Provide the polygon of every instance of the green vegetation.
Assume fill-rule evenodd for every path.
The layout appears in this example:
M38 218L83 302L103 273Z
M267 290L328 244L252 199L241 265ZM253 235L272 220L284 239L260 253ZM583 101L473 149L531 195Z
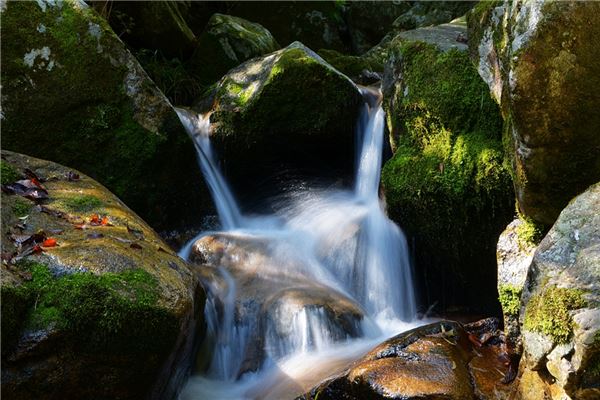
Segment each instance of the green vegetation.
M520 309L520 303L521 289L515 287L511 285L500 285L498 289L499 295L499 300L502 307L505 316L518 316Z
M12 183L19 179L22 176L18 172L13 166L8 163L4 161L0 161L0 168L1 182L3 185Z
M2 287L2 347L16 343L17 336L22 329L45 329L51 327L57 328L69 335L76 344L86 350L134 352L153 351L159 353L169 348L176 337L178 328L176 318L157 303L159 298L156 278L143 270L139 269L116 273L107 273L100 275L89 273L77 273L58 276L53 274L47 266L37 263L21 263L18 268L31 273L31 280L15 287L7 286Z
M100 208L103 204L101 200L94 196L90 195L82 195L71 197L65 200L64 201L65 206L72 211L83 212L88 212Z
M584 307L586 303L582 296L583 292L581 290L561 288L554 286L544 288L544 291L531 297L526 307L524 325L525 329L545 334L549 336L557 343L565 343L570 339L573 331L573 322L569 312Z
M537 223L531 219L524 216L520 214L519 217L522 223L516 228L516 231L519 244L522 247L534 245L535 247L542 240L547 229L543 224Z
M32 204L30 201L25 200L21 198L15 198L12 206L12 210L14 214L18 217L23 217L29 214L30 210L31 210Z
M318 54L336 69L353 79L359 77L363 70L371 71L382 72L384 68L383 62L375 56L355 56L342 54L334 50L320 49Z

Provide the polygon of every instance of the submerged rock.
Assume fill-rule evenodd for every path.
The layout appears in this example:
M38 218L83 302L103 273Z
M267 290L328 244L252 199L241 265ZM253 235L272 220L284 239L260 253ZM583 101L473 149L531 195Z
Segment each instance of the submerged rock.
M191 212L210 208L209 197L197 167L194 148L171 105L104 20L82 1L40 1L36 2L12 2L4 5L2 11L2 144L4 148L46 158L80 169L106 186L155 227L168 228L190 222Z
M554 225L538 246L529 269L521 300L525 311L521 315L521 326L524 355L521 365L521 372L532 380L539 380L551 375L552 380L542 385L546 392L561 392L572 398L590 399L600 396L600 363L600 184L595 184L582 194L573 199L561 213ZM526 379L521 386L522 393L528 393ZM525 399L538 398L527 395Z
M443 310L451 306L476 307L487 313L497 313L495 253L498 236L513 216L514 203L509 172L503 163L500 113L486 86L471 63L464 44L457 41L458 32L466 32L465 24L457 23L401 33L388 46L390 62L383 78L384 103L394 156L385 164L382 174L382 183L390 216L403 228L414 247L418 275L425 285L425 304L437 304Z
M501 106L504 122L504 141L512 166L512 172L519 208L524 215L541 224L551 225L570 199L600 179L600 136L596 134L600 129L600 100L597 89L600 85L600 61L597 56L598 40L600 33L600 4L596 2L563 1L559 2L513 1L509 2L481 2L469 16L470 50L480 74Z
M296 43L264 57L251 60L232 70L222 78L212 92L212 96L200 103L199 111L210 112L211 139L224 163L225 171L237 188L244 187L256 190L255 184L282 170L290 167L318 172L321 177L324 171L335 169L351 173L354 159L354 127L358 119L362 98L357 88L350 79L338 72L315 53L300 43Z
M202 84L211 84L217 81L232 68L251 58L257 57L278 50L280 47L269 31L259 24L236 17L217 13L212 15L198 41L198 45L190 62L191 67Z
M204 293L197 279L187 266L159 237L150 227L105 188L87 176L54 163L3 150L2 155L2 338L2 395L14 399L110 399L169 398L175 395L189 371L195 338L203 335L202 316Z
M290 245L270 241L264 238L229 234L217 234L199 239L194 245L191 261L197 264L196 270L216 301L215 308L220 320L226 318L223 314L227 307L225 300L230 290L235 286L234 317L237 332L243 332L244 336L234 342L242 344L239 355L243 357L236 371L230 371L236 376L245 372L256 370L268 359L277 359L294 351L321 349L325 346L335 342L361 336L363 332L362 323L364 315L359 305L336 290L317 283L310 278L310 267Z
M349 400L368 399L476 399L508 399L509 387L502 383L503 374L508 372L507 367L502 361L502 342L496 329L480 332L480 324L463 326L458 323L449 321L441 321L405 332L386 341L372 350L342 373L325 381L298 400L345 399ZM480 337L495 337L484 344L479 343Z

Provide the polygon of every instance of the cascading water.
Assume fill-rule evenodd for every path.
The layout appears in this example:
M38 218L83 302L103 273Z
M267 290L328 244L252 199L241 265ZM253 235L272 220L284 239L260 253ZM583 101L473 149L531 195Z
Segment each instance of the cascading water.
M209 119L184 110L178 110L179 116L195 143L201 168L213 196L226 237L245 242L255 243L248 256L232 255L218 266L215 278L206 283L208 296L205 314L213 348L211 364L203 375L191 378L181 395L182 399L221 398L225 399L294 397L331 372L332 363L355 357L382 338L415 326L416 308L411 269L406 241L400 229L386 217L378 195L385 115L380 103L380 94L361 88L365 101L359 122L358 137L360 142L354 191L341 190L316 192L300 191L288 196L275 215L250 217L242 215L219 169L210 142ZM268 280L270 286L277 285L277 291L262 290L263 300L270 306L254 307L246 300L247 278L235 266L241 258L256 265L253 280ZM340 326L339 315L333 316L327 300L343 304L352 316ZM263 359L248 371L243 369L257 343L262 346ZM206 234L202 234L180 250L180 256L187 258L195 241ZM317 358L323 368L319 376L315 367L306 369ZM282 376L292 383L281 389ZM271 313L264 317L265 307ZM258 341L252 335L263 335ZM312 295L319 301L310 301ZM353 351L347 347L351 342Z

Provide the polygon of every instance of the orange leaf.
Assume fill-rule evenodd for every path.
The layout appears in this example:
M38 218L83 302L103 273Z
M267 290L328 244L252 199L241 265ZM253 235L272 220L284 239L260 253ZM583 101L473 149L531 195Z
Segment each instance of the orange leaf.
M43 247L55 247L57 244L57 242L55 238L50 237L43 241L42 246Z
M32 252L36 254L42 252L43 250L39 245L35 245L32 250Z
M101 225L109 225L108 217L106 216L104 216L101 221Z
M99 214L93 214L90 219L90 224L95 225L100 225L100 219L98 215Z

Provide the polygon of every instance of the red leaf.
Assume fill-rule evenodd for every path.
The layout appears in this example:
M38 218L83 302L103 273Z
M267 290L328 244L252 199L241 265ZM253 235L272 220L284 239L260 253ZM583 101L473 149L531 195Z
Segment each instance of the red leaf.
M109 221L109 220L107 216L104 216L101 221L101 225L106 226L113 226Z
M39 245L35 245L32 250L32 252L36 254L39 253L43 252L44 251Z
M90 224L93 225L100 225L101 223L100 219L98 215L99 214L93 214L90 219Z
M50 237L50 238L47 239L43 241L42 246L43 247L55 247L57 244L57 242L55 238Z

